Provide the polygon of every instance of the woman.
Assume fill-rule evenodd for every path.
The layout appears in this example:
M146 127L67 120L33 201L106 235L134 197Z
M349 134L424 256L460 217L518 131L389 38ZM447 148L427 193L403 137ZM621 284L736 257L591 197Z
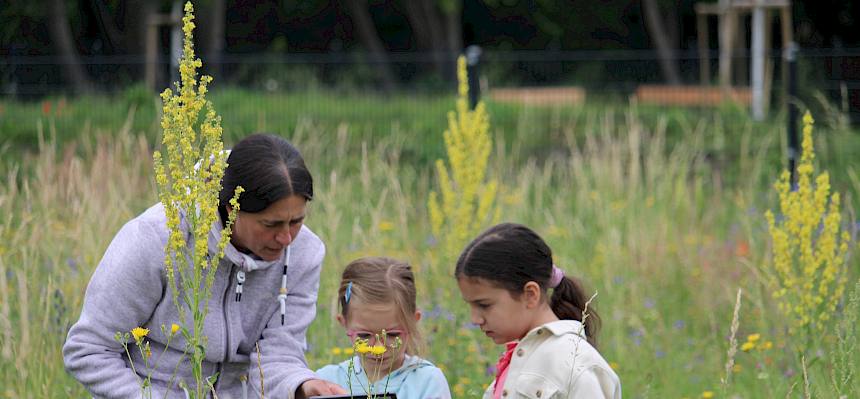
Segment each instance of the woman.
M230 210L229 201L237 185L243 187L233 234L217 269L203 330L208 340L203 368L204 376L218 376L213 385L219 398L260 397L261 378L266 396L274 398L296 398L345 393L342 389L321 379L308 369L303 353L307 328L314 318L321 265L325 252L324 244L304 223L307 203L313 196L312 178L299 152L287 141L277 136L256 134L239 141L229 155L219 198L220 220L225 221ZM169 342L160 329L180 321L168 282L163 261L168 234L163 205L156 204L122 227L107 249L87 288L80 318L70 330L63 351L66 369L97 398L123 398L140 397L140 381L152 373L152 398L185 398L178 381L193 384L190 363L183 355L185 343L181 335L174 335ZM146 338L150 344L152 369L146 369L139 350L129 350L136 374L121 344L113 340L116 332L126 332L139 325L153 332ZM214 254L223 223L217 222L210 232L209 252ZM278 299L285 272L287 295L283 305Z

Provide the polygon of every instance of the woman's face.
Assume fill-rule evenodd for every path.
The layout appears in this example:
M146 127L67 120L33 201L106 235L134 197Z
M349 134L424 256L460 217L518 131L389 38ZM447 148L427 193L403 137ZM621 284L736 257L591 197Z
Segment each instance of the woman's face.
M268 261L273 261L280 258L285 248L295 239L301 228L305 217L307 200L303 197L298 195L291 195L275 202L261 212L251 213L239 211L233 230L231 243L241 250L248 250L262 259Z

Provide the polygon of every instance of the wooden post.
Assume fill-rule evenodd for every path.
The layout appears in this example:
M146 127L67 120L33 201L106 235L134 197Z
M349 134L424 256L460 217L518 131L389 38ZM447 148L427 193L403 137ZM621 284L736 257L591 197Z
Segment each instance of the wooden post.
M152 92L156 92L158 54L157 50L158 34L157 14L149 14L145 26L146 26L145 59L145 72L144 74L146 87Z
M752 21L751 26L752 30L751 47L750 78L750 84L752 91L752 97L751 108L753 119L759 121L764 120L764 97L765 45L765 21L766 13L762 5L760 0L756 0L752 12Z
M158 82L163 72L160 72L159 63L159 30L161 26L177 27L181 26L181 13L178 17L168 14L149 14L146 24L145 47L145 62L144 77L145 83L148 89L153 92L158 92L157 88Z
M710 60L708 55L709 51L708 47L709 37L707 19L707 15L701 12L697 8L697 29L698 49L700 65L699 64L700 74L700 85L708 85L710 82Z
M730 95L731 82L732 52L733 48L735 24L735 14L732 10L727 0L722 0L720 4L721 11L719 18L720 36L719 45L720 49L719 64L719 78L720 86L725 96Z
M772 18L776 13L772 14L769 9L765 8L764 30L765 55L764 62L764 89L763 108L766 115L769 111L772 94L773 72L772 50L775 46L773 43L773 36L771 32L772 28Z
M795 45L793 43L793 26L791 8L790 3L780 8L780 23L782 31L782 48L783 52L782 63L782 75L784 94L786 104L791 101L790 97L788 81L789 81L789 57L785 55L790 51L796 51Z

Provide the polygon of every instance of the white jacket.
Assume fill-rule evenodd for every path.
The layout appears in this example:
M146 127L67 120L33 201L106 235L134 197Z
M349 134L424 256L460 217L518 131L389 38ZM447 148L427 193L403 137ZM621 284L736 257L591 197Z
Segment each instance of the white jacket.
M602 398L621 399L621 387L619 378L595 348L586 341L582 324L577 320L560 320L545 324L530 331L518 344L514 350L504 383L501 399L535 398L540 399L597 399ZM493 382L485 392L484 399L493 399Z

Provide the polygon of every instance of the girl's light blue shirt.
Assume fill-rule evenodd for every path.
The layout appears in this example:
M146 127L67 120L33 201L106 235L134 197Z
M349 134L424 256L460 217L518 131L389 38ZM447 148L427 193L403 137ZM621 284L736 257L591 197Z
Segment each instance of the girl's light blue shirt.
M406 355L403 365L375 383L372 390L374 394L380 394L386 392L396 394L398 399L450 399L451 395L447 381L441 370L430 362L417 356ZM368 385L367 375L362 369L359 357L355 356L352 360L354 366L351 374L349 369L350 359L337 364L326 365L315 372L322 378L335 383L349 391L351 386L353 395L367 395L366 389Z

